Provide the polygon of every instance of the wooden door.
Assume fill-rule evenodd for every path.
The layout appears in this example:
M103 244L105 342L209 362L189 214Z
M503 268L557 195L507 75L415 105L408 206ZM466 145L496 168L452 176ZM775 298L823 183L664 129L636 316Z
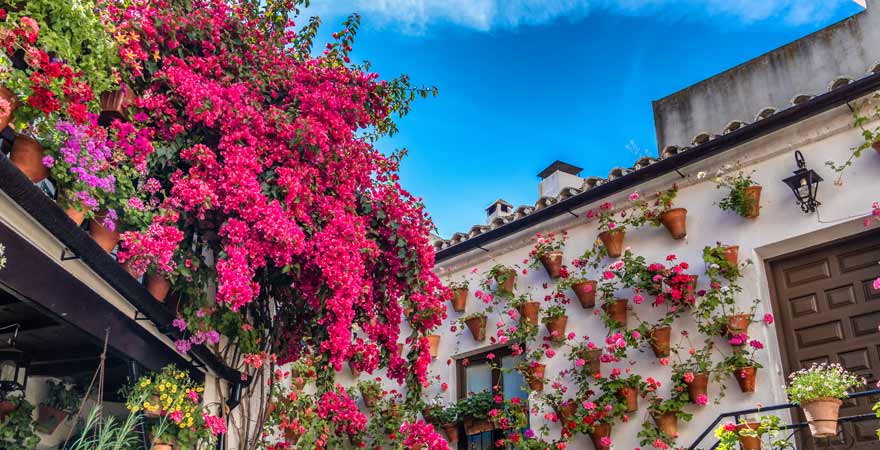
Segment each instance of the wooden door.
M874 231L849 239L833 243L774 260L769 262L777 330L781 339L786 375L817 362L839 363L845 368L865 378L868 382L866 389L872 389L880 376L880 291L873 290L873 280L880 277L880 231ZM876 432L880 425L880 421L873 419L842 424L839 437L833 439L813 440L807 431L799 432L799 448L838 450L850 448L858 450L880 450ZM841 410L841 417L868 413L878 397L851 400L844 403Z

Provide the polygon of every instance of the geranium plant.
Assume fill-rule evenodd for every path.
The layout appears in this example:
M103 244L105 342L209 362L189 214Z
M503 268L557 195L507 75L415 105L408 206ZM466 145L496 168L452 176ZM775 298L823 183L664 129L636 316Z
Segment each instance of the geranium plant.
M751 178L754 172L746 173L739 171L734 174L721 171L712 179L718 189L727 189L727 195L717 204L721 210L734 212L743 217L749 218L753 218L758 216L760 209L760 185Z
M12 410L0 419L0 446L25 450L34 450L40 441L34 430L34 423L32 419L33 407L24 397L24 395L14 395L6 394L2 402L9 402Z
M736 450L740 447L744 450L760 450L762 441L766 440L770 449L779 450L794 448L793 443L787 439L777 437L779 433L781 420L776 416L761 416L755 420L740 419L739 423L729 422L719 425L714 433L718 440L717 449L722 450Z
M556 278L566 275L567 273L562 264L562 254L568 235L565 230L558 234L554 233L543 234L539 232L534 238L536 242L529 254L530 261L528 266L532 268L538 268L540 264L547 270L548 274L551 278Z

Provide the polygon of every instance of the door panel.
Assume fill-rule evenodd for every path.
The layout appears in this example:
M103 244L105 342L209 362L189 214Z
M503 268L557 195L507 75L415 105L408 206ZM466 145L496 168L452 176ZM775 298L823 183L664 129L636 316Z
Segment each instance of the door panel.
M839 363L845 368L865 378L868 382L867 388L873 387L880 376L880 335L877 330L880 323L880 292L873 289L873 280L880 276L880 232L875 231L849 240L837 242L773 261L769 264L774 291L774 307L787 374L809 366L815 362ZM872 419L842 425L840 435L835 439L813 440L807 431L800 433L799 446L806 449L842 450L850 447L857 450L880 450L880 443L876 438L876 430L880 425L880 421ZM862 398L845 402L841 410L841 417L868 413L876 398Z

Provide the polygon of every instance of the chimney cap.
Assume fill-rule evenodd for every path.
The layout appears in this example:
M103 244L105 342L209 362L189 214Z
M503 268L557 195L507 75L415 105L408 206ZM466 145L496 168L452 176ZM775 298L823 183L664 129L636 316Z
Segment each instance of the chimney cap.
M499 198L491 204L486 208L487 213L491 213L493 208L497 205L503 205L507 206L511 208L513 207L513 205L506 201L500 198Z
M555 172L560 171L573 175L578 176L583 169L574 165L563 162L558 159L549 166L540 172L537 176L541 178L541 179L545 179Z

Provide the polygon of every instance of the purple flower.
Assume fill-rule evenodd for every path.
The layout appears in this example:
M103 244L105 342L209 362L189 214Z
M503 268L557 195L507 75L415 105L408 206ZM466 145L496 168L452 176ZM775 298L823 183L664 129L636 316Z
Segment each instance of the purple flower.
M185 354L189 352L192 346L188 340L178 340L174 342L177 349L179 353Z
M530 429L526 429L524 432L524 436L529 439L534 438L534 431Z
M220 339L220 333L215 330L209 330L205 335L207 342L211 344L215 344L219 343Z
M187 327L187 325L186 321L180 318L177 318L172 321L172 326L176 328L181 332L185 331Z
M54 158L51 156L46 156L42 159L42 163L45 167L49 168L53 167L54 163Z

